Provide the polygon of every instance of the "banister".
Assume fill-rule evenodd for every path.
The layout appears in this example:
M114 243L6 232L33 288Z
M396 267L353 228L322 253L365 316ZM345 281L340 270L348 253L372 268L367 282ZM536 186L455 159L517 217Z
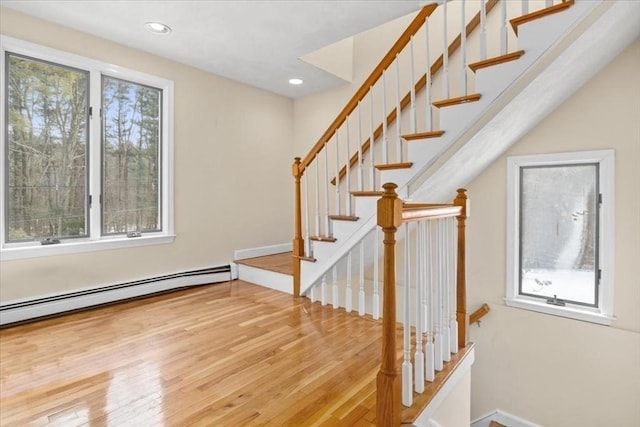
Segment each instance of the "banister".
M457 218L458 237L457 246L458 250L457 255L457 271L456 316L458 324L458 347L465 347L468 341L468 331L469 319L467 314L466 291L466 240L465 231L468 208L468 199L466 193L466 189L460 188L457 191L457 195L454 201L454 205L462 207L460 214Z
M480 25L480 12L478 12L469 22L466 26L465 31L467 38ZM440 55L434 62L430 68L430 73L432 77L443 67L444 55ZM461 44L461 34L458 34L454 40L450 44L448 48L448 55L450 56L457 51ZM427 80L425 72L417 81L414 89L416 93L423 89L426 85ZM392 108L386 119L387 126L391 125L396 120L397 114L396 108ZM410 104L411 94L409 91L402 99L400 105L401 111ZM488 13L498 4L499 0L488 0L486 4L486 13ZM373 135L374 141L378 139L382 133L384 124L380 124L375 130ZM362 145L362 154L367 153L371 146L370 137ZM349 162L350 166L354 166L358 160L358 152L351 157ZM338 181L343 178L346 173L346 166L343 166L338 173ZM336 176L331 180L331 184L336 185Z
M460 206L441 204L405 204L403 207L402 216L403 222L407 222L428 219L437 219L441 218L459 216L462 210Z
M469 322L470 324L478 322L481 318L485 316L490 310L490 308L488 304L484 303L482 306L472 313L469 317Z
M421 27L427 17L435 10L438 5L437 3L432 3L422 8L406 29L383 58L382 60L360 87L329 127L305 157L300 166L301 174L306 168L320 152L324 146L346 119L355 109L358 104L368 92L371 86L375 84L382 75L383 71L395 60L395 56L407 45L411 38Z

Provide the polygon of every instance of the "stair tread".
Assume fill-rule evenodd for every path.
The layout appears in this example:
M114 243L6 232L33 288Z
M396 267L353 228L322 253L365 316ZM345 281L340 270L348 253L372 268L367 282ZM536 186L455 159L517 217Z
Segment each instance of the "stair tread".
M405 162L401 163L395 163L385 164L375 165L375 168L379 170L383 170L402 169L407 169L412 167L414 163L410 162Z
M476 62L468 65L469 68L474 72L475 72L479 69L485 68L507 62L513 61L518 59L525 53L524 50L518 50L520 51L513 52L503 55Z
M344 221L356 221L360 218L356 216L340 215L329 215L329 218L333 220Z
M401 137L407 141L417 140L419 139L436 138L442 136L445 132L440 130L438 131L432 131L410 134L402 135Z
M383 192L384 191L351 191L351 195L357 197L377 197L382 196Z
M561 3L523 15L522 16L511 19L510 22L515 34L518 35L518 26L528 22L566 10L574 4L574 0L566 0Z
M438 108L456 105L477 101L481 98L481 94L477 93L454 98L450 98L432 102L432 105Z
M309 239L315 241L334 242L338 240L334 237L330 236L325 236L319 235L321 236L309 236Z
M294 274L293 273L292 252L281 253L250 258L234 260L234 263L260 269L290 275Z

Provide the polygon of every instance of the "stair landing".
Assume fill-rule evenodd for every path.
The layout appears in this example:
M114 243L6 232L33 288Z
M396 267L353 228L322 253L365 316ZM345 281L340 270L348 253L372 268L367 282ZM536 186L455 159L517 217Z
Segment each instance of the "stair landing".
M276 254L238 260L233 261L238 265L238 278L245 281L290 294L293 294L293 271L292 252L285 252Z
M235 263L283 274L293 275L292 251L283 253L244 259L234 261Z

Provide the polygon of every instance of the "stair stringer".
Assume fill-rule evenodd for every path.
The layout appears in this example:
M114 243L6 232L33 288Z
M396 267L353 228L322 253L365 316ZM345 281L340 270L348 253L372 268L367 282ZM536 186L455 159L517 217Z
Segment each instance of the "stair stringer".
M446 132L440 138L412 141L408 148L408 160L414 163L412 168L404 171L382 171L380 182L396 182L401 198L410 194L413 201L421 200L442 202L451 199L456 187L465 185L485 168L521 136L505 138L501 135L510 129L510 122L501 119L499 128L492 121L521 92L563 52L573 46L564 39L574 39L588 30L597 19L613 6L603 1L577 1L571 8L558 14L525 24L519 30L518 46L526 52L519 60L479 70L475 90L482 95L480 101L443 108L440 112L440 130ZM337 243L318 242L332 247L317 252L324 256L315 256L316 262L312 264L304 263L301 269L301 294L303 294L368 233L376 226L375 211L359 216L359 220L351 224L351 234L346 230L337 237ZM563 31L553 37L538 37L540 32L547 34L545 23L549 18L554 20L553 26ZM483 155L482 148L496 141L506 140L504 146L491 152L491 156ZM526 103L519 102L511 114L527 114L528 108ZM471 141L475 143L472 150L465 148ZM473 156L460 157L468 151L474 152ZM565 93L558 104L570 95ZM541 114L536 123L544 118ZM403 175L398 172L410 172ZM479 139L476 135L485 136Z

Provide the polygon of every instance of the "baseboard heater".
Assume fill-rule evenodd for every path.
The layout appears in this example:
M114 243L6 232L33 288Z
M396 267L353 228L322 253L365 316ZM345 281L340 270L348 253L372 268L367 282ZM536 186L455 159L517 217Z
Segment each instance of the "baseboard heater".
M223 282L235 279L231 265L221 266L171 274L162 276L95 288L31 299L18 300L0 305L0 326L5 326L16 323L109 303L193 286Z

